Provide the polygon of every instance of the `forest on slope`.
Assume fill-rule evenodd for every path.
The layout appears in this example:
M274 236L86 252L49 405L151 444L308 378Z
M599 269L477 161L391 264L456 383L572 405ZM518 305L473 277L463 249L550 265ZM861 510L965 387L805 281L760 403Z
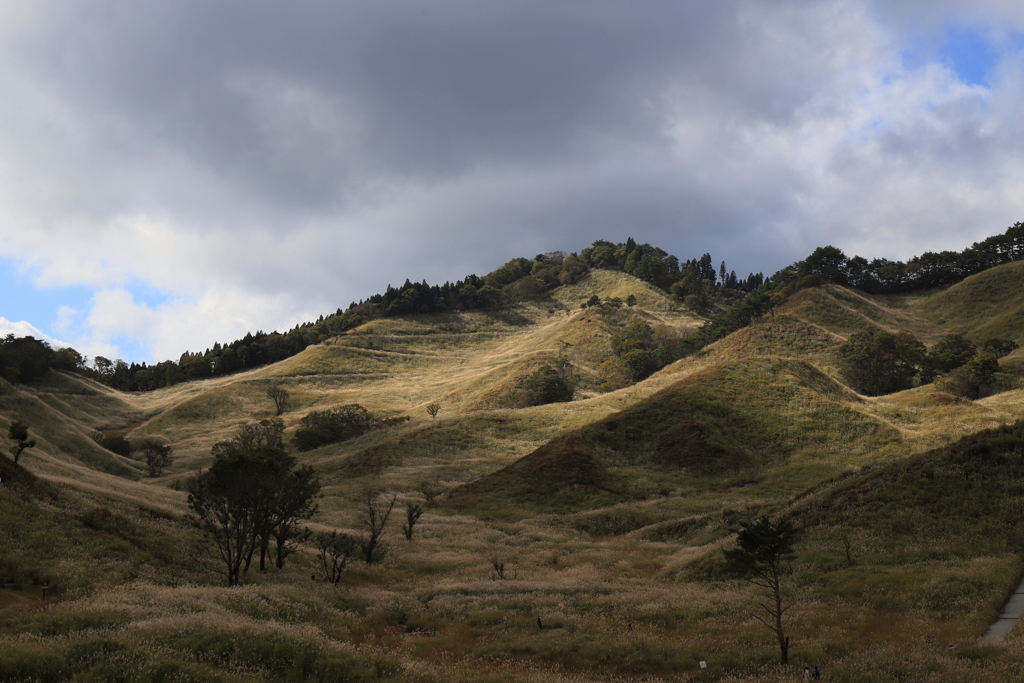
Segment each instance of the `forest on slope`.
M783 269L766 279L761 272L741 279L722 262L716 270L710 253L684 262L660 248L628 238L625 244L599 240L578 253L552 252L531 259L517 257L481 278L472 274L461 280L433 286L409 281L330 314L282 333L258 331L223 345L218 342L203 352L184 351L177 361L168 360L152 365L97 357L91 362L72 348L51 359L36 350L37 359L24 360L33 351L9 343L0 348L0 374L10 381L32 382L34 365L52 363L56 367L88 373L95 379L123 391L146 391L190 380L229 374L288 358L317 343L377 318L416 314L491 309L521 301L544 299L554 287L575 283L593 267L624 272L651 284L700 315L714 315L691 345L691 351L752 322L797 289L824 282L846 285L874 294L920 291L952 284L997 265L1024 257L1024 223L1017 223L1002 232L959 251L927 252L903 262L880 258L848 257L833 246L820 247L805 259Z

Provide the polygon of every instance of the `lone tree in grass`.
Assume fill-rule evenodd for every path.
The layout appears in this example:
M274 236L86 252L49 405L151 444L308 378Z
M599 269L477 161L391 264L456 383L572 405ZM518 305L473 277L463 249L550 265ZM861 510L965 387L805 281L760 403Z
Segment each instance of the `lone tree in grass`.
M279 416L290 410L289 393L283 388L279 386L272 386L266 390L267 396L274 402L276 411L275 415Z
M154 478L162 475L164 471L172 462L171 453L173 448L155 439L150 438L146 438L132 445L133 452L140 453L147 465L149 476Z
M789 560L793 557L793 547L799 532L790 519L784 517L775 522L763 515L753 523L743 524L738 532L736 548L723 551L731 571L767 592L769 596L768 601L759 603L766 615L756 614L752 615L770 629L776 636L780 649L782 664L787 664L790 639L784 634L783 615L792 605L783 603L781 580Z
M35 447L36 441L28 438L28 426L16 420L10 424L7 436L15 442L15 446L12 452L15 464L17 464L21 454L25 450Z
M405 506L406 516L406 520L403 524L402 529L407 541L412 541L413 537L414 528L420 517L422 516L423 510L421 505L410 501L406 501Z
M325 532L318 534L315 538L315 544L325 577L333 585L337 585L349 561L359 552L360 540L350 534L333 531L329 534Z
M432 419L436 419L436 416L440 413L441 409L440 405L436 403L432 403L426 406L426 410Z
M397 501L397 495L393 494L389 495L375 489L367 489L363 491L359 520L363 529L361 539L361 550L364 561L369 564L382 559L384 555L382 541L387 521Z
M305 530L299 527L299 521L312 515L317 511L316 499L320 494L319 479L310 466L297 466L295 458L286 453L281 445L282 421L267 420L255 425L247 425L233 439L215 444L211 451L215 459L209 470L190 481L188 502L191 520L204 532L214 555L223 563L229 586L237 585L248 569L256 550L260 549L260 569L265 570L270 541L277 540L277 565L279 569L296 542L306 539Z

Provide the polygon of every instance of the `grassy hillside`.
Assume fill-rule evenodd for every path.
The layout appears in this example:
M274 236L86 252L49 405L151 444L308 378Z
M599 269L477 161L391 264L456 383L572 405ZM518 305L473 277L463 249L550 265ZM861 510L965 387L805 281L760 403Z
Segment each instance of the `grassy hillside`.
M876 399L859 396L843 384L836 350L854 331L908 329L930 344L951 331L1010 329L1015 294L1004 279L1016 263L927 295L875 297L834 286L803 290L762 320L626 388L601 394L602 364L613 357L609 337L637 318L688 335L701 321L646 284L622 273L594 270L582 282L553 291L551 299L501 310L377 319L272 366L141 394L126 394L56 371L38 386L0 385L0 430L20 418L40 444L22 455L22 469L3 462L7 483L0 490L0 573L22 581L26 591L0 590L0 680L114 680L146 681L267 680L531 681L638 680L794 681L804 663L819 663L830 680L1006 681L1022 670L1021 633L996 648L974 646L1020 573L1020 430L974 435L1024 418L1024 389L1014 389L976 402L957 398L928 385ZM397 511L389 524L384 563L351 565L338 589L322 583L316 553L305 547L279 571L248 573L242 588L227 589L184 518L188 506L181 484L210 460L210 447L247 423L272 416L271 385L290 392L286 440L307 413L351 403L410 422L296 455L318 472L325 490L311 528L360 530L357 499L368 485L426 507L411 543L401 537ZM779 668L770 634L750 615L755 589L722 573L721 549L731 544L731 528L762 513L792 512L806 529L790 579L792 667ZM515 392L531 370L558 357L571 362L579 379L577 401L518 409ZM149 480L141 463L105 452L92 438L99 431L158 437L173 445L174 462L166 476ZM579 308L593 295L603 298L636 296L637 306ZM959 293L965 286L994 301L983 316ZM45 610L34 581L48 580L57 592ZM1002 360L1006 369L1024 365L1020 351ZM452 491L428 504L426 489ZM442 412L432 420L424 407L437 402Z
M984 271L921 301L913 307L913 311L953 332L961 334L979 344L990 338L1011 339L1024 346L1024 262L1014 262Z
M743 487L751 497L787 497L820 479L903 448L900 431L860 410L858 396L805 362L772 358L748 359L720 364L695 373L617 413L558 438L514 464L453 492L450 499L457 507L475 509L499 506L532 504L539 511L569 511L579 506L594 507L645 497L653 490L674 492L687 507L698 509L727 489Z

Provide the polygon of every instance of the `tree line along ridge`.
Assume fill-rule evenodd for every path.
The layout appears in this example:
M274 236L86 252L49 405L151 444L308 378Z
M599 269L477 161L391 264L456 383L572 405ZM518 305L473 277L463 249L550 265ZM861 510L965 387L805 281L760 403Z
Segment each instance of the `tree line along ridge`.
M660 248L628 238L625 244L599 240L578 253L552 252L531 259L516 257L482 278L472 274L459 281L435 285L406 281L401 287L393 287L316 321L298 325L283 333L258 331L222 346L219 342L203 352L184 352L177 361L168 360L152 365L95 357L90 365L87 358L72 348L53 349L42 340L10 334L0 340L0 375L11 382L29 384L39 379L50 367L81 373L119 390L148 391L190 380L225 375L290 358L311 346L378 318L453 311L486 310L517 302L544 299L555 287L580 281L592 268L627 272L664 292L671 298L709 320L674 354L692 352L754 322L798 290L828 282L849 286L873 294L919 291L953 284L989 268L1024 258L1024 223L1018 222L1002 233L977 242L962 251L927 252L903 262L880 258L848 257L835 246L818 247L805 259L785 267L766 279L760 272L741 279L722 262L716 270L710 254L684 262ZM642 365L635 353L633 366Z

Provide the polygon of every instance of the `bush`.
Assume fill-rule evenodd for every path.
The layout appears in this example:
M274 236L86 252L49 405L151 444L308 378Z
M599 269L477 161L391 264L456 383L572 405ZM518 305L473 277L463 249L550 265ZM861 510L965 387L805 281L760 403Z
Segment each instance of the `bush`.
M370 431L387 427L409 420L409 417L387 418L380 418L374 415L358 404L349 404L331 410L311 412L300 421L300 426L295 433L295 444L299 451L306 451L326 445L356 438Z
M535 406L558 402L565 402L572 401L574 396L574 389L570 380L566 378L566 368L570 367L567 363L563 365L562 371L549 364L539 367L524 383L520 398L520 404L524 406Z

